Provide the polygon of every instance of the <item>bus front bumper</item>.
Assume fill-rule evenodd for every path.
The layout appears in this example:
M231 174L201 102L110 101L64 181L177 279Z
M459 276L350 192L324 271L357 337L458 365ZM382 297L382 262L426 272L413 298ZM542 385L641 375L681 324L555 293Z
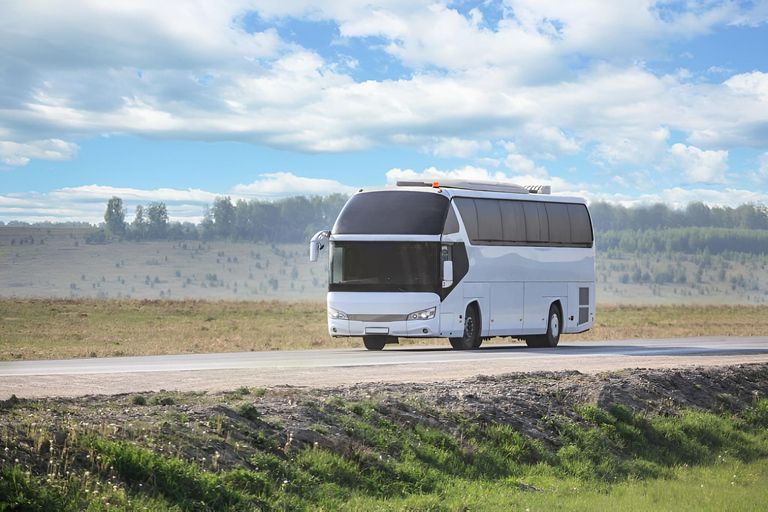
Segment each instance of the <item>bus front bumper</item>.
M440 332L440 301L438 295L431 293L372 293L332 292L328 294L329 311L342 312L346 318L334 318L329 315L328 322L330 336L369 336L376 335L402 337L438 337ZM410 319L409 315L416 312L434 309L433 317L424 319Z

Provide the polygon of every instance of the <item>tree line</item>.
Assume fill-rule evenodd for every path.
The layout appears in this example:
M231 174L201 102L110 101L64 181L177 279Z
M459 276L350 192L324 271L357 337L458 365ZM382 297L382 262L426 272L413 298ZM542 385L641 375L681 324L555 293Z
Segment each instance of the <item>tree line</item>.
M108 201L104 219L107 229L115 236L129 240L230 240L277 243L304 242L320 229L330 229L348 197L341 194L333 194L329 196L296 196L275 201L239 200L233 203L229 196L216 197L212 205L204 208L202 221L198 224L173 222L169 219L166 205L161 202L153 202L146 206L137 205L132 223L125 222L126 211L121 198L115 196Z
M602 232L596 231L596 251L608 255L626 253L642 254L675 253L697 254L701 253L720 254L728 251L755 254L768 254L768 229L737 229L706 227L689 227L654 230L611 230Z
M112 235L128 240L209 240L222 239L274 243L304 242L319 229L330 229L348 197L339 193L328 196L296 196L274 201L242 200L233 201L229 196L218 196L211 205L204 208L202 221L197 224L170 220L165 202L155 202L136 206L132 223L126 222L126 209L121 198L115 196L108 201L104 219L106 227ZM768 252L768 209L759 204L746 204L736 207L710 207L700 202L693 202L683 209L675 209L659 203L648 207L628 207L601 202L590 205L598 250L645 253L670 251L694 253L706 248L714 254L729 250L755 253ZM87 227L91 224L67 222L61 225ZM31 225L20 221L10 221L7 226ZM37 226L58 224L47 222L30 224Z
M732 208L725 206L710 207L701 202L691 202L686 208L677 210L662 203L655 204L647 207L628 207L601 202L590 204L590 210L595 231L602 232L612 230L632 230L639 231L695 227L704 228L751 229L768 229L768 207L751 203Z

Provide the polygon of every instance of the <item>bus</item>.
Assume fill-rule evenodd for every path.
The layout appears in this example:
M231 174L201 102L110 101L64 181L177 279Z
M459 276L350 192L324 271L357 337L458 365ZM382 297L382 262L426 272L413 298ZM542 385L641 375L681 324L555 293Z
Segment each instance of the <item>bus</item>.
M386 344L398 343L399 338L446 337L455 350L477 349L486 338L503 337L523 339L529 347L556 347L562 333L578 333L592 328L595 317L595 249L592 223L585 199L550 195L550 186L524 187L508 183L449 180L433 182L399 181L395 187L363 189L353 195L343 207L331 231L319 231L310 241L310 261L317 261L319 251L329 246L329 273L327 303L329 334L333 337L361 337L367 350L382 350Z

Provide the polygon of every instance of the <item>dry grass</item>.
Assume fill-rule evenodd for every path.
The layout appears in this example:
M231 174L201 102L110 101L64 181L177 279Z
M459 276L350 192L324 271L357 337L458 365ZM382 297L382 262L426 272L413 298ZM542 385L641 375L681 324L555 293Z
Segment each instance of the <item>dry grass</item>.
M147 355L359 347L363 344L356 338L330 338L327 332L325 305L320 302L244 301L192 301L25 299L0 299L0 360L19 360ZM563 336L565 341L722 335L737 336L764 335L768 330L768 306L625 306L599 306L596 326L584 334ZM447 345L444 339L400 340L409 345ZM491 341L505 343L510 340L495 339Z
M565 336L563 340L594 340L680 337L703 336L752 336L765 335L768 330L768 306L729 305L642 306L620 305L599 305L594 328L584 333Z

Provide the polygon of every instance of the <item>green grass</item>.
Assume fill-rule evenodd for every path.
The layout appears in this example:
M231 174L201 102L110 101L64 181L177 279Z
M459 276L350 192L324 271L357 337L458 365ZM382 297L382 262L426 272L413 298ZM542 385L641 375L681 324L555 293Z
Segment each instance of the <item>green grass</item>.
M257 408L237 405L231 414L220 414L220 405L194 435L208 446L207 457L182 448L183 441L167 429L152 430L138 424L126 429L70 423L66 430L45 431L29 418L54 411L66 418L72 411L36 403L16 404L6 413L11 420L2 432L6 450L0 457L0 510L104 510L108 507L131 510L252 510L256 509L335 510L506 510L517 508L564 510L645 510L653 508L689 510L748 510L762 507L768 497L768 432L765 427L768 399L761 400L738 415L683 409L672 415L635 414L620 404L605 410L592 405L574 407L575 415L555 415L541 418L538 428L555 444L527 436L510 424L479 420L471 415L422 405L427 419L415 421L416 415L394 413L391 406L376 400L334 400L312 407L319 421L311 429L335 440L333 433L342 429L348 436L343 443L300 447L291 440L277 442L278 429L251 429L237 419L237 413L246 418ZM233 432L246 436L234 440ZM231 461L239 454L241 463Z

